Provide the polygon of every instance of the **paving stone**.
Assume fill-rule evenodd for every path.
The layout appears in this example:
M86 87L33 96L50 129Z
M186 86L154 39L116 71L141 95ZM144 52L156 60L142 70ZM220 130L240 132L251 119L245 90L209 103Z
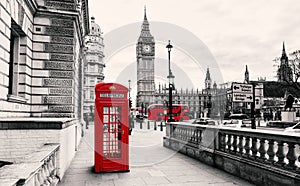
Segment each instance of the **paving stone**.
M81 141L79 148L70 166L62 180L58 185L61 186L113 186L151 185L168 186L202 186L223 185L227 186L235 185L248 186L253 185L246 181L210 166L209 166L189 157L166 148L162 147L162 139L164 132L156 131L141 131L134 129L133 133L130 137L130 172L118 173L95 173L91 170L94 165L93 138L93 124L89 128L86 132L84 137Z
M170 183L170 181L166 178L161 176L158 176L154 177L149 177L143 178L143 179L147 185L157 185Z

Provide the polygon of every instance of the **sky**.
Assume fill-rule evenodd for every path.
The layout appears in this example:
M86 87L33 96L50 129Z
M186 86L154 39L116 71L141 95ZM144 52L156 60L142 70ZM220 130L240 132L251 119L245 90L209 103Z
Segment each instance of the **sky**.
M244 80L245 65L249 66L250 80L256 80L260 77L264 77L268 80L276 80L276 65L272 60L281 55L283 41L285 42L286 52L290 53L300 48L299 36L300 30L300 20L299 16L300 8L299 0L180 0L114 0L110 1L104 0L89 0L90 16L94 16L103 33L105 48L105 81L113 81L125 83L130 79L134 90L136 75L136 45L144 15L144 8L146 4L147 15L150 25L150 30L156 41L155 77L157 82L165 82L167 74L167 51L165 47L169 38L174 47L171 53L171 68L174 73L177 88L195 88L203 89L204 80L207 67L212 71L211 78L218 84L225 82Z

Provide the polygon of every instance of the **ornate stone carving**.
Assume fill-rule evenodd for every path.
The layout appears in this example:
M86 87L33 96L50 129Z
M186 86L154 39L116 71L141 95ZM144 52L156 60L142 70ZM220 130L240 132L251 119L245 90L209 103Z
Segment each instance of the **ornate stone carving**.
M43 103L46 104L72 104L72 97L68 96L69 97L65 96L46 96L44 97L43 98Z
M47 78L43 79L43 85L45 86L49 86L64 87L72 87L73 81L74 80L64 79L60 79L50 78Z
M48 52L53 52L68 53L72 54L74 52L73 49L74 47L71 45L54 44L52 44L46 43L44 46L45 46L45 51Z
M74 112L74 107L72 106L55 106L51 105L50 107L49 105L49 111L52 112Z
M62 77L64 78L73 79L74 75L75 74L71 71L50 71L50 77L55 77L53 78L58 77Z
M58 26L46 26L45 29L45 33L48 35L52 35L67 36L73 37L74 35L74 29L69 28L65 28Z
M49 94L52 95L72 95L72 89L70 88L50 88L49 90Z
M75 0L64 0L63 2L54 0L45 0L45 6L49 8L57 9L66 10L75 10L76 6L75 2L73 1Z
M69 37L54 36L51 36L51 43L61 43L66 44L73 45L74 39Z
M58 19L54 18L52 19L51 20L51 24L54 26L61 26L69 28L73 28L74 26L73 24L75 23L71 20L63 19Z
M73 64L74 63L64 62L57 62L49 61L45 61L45 67L43 68L51 70L52 69L68 70L72 70L74 69Z
M73 62L73 55L67 54L50 54L50 60L57 61L69 61Z

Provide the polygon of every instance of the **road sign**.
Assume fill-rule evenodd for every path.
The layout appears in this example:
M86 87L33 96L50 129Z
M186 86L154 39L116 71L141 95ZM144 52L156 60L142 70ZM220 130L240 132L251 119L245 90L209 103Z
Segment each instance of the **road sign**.
M236 83L232 83L232 101L235 102L253 102L253 86L252 84Z
M253 102L253 97L252 93L233 93L233 97L232 101L235 102Z
M232 92L235 93L247 93L252 94L253 92L253 85L251 84L235 83L232 83Z

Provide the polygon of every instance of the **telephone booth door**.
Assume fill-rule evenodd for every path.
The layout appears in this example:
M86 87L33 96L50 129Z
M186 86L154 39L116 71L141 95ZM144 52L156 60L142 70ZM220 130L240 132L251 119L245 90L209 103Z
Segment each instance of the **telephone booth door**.
M95 125L95 172L104 172L125 171L129 171L129 158L128 137L129 139L128 129L129 125L128 120L128 108L129 110L127 95L128 89L120 84L106 83L98 83L95 88L96 95L95 106L95 119L94 117Z

